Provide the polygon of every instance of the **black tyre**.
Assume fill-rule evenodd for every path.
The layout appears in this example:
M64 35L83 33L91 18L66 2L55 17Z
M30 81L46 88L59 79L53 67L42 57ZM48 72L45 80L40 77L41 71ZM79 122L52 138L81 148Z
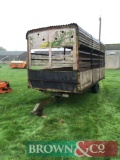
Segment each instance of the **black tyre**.
M91 91L94 93L98 93L99 91L99 83L97 83L91 87Z

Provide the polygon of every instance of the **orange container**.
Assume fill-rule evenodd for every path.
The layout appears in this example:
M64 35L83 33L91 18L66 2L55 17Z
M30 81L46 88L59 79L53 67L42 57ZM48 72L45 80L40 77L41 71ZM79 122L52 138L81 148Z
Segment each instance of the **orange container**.
M10 68L26 68L26 61L11 61L10 66Z

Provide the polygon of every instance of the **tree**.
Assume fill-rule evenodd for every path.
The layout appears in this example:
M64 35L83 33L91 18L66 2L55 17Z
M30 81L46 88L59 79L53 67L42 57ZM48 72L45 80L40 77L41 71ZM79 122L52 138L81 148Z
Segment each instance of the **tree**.
M0 46L0 51L7 51L5 48L1 47Z

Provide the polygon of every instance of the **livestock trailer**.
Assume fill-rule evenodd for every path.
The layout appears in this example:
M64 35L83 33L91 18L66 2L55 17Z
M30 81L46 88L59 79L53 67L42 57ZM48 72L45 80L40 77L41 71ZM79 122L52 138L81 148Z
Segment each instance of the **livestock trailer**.
M105 75L105 47L103 43L96 39L76 24L74 23L70 23L72 24L53 26L47 27L30 30L26 33L27 44L28 64L28 87L36 89L42 91L50 91L53 93L61 93L61 95L68 95L71 93L82 93L85 89L91 88L93 92L97 92L99 88L98 82L103 79L104 79Z

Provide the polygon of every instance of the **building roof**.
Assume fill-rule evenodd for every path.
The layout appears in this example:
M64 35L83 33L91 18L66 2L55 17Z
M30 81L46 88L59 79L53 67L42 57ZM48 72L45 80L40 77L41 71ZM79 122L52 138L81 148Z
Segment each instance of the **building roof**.
M8 56L15 55L16 56L21 54L26 51L0 51L0 55Z
M105 49L108 50L120 50L120 43L116 44L105 44Z

